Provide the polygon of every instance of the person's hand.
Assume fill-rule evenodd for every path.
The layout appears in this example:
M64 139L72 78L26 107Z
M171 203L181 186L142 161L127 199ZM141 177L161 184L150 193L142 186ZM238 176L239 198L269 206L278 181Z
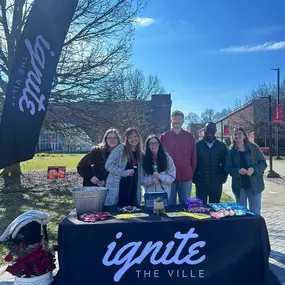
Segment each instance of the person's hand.
M239 174L243 175L247 174L247 170L243 168L242 167L239 171Z
M128 169L128 174L129 176L133 176L134 172L134 169Z
M159 173L157 172L153 172L153 178L159 179Z
M155 186L158 186L159 184L159 180L157 178L153 178L153 182Z
M99 181L97 184L98 186L103 187L105 186L105 180L101 180L103 181Z
M254 168L250 167L247 171L247 175L250 176L254 173Z
M91 178L91 182L96 185L97 183L98 185L99 179L95 176L94 176Z

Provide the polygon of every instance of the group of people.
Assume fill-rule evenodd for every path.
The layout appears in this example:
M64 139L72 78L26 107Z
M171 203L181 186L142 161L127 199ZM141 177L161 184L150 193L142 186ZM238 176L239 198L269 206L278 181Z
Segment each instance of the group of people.
M184 114L176 109L171 116L171 129L159 136L153 135L148 136L143 149L141 134L134 128L128 128L125 133L123 143L117 129L110 129L105 133L102 143L95 147L81 159L77 167L78 172L83 178L83 186L104 186L109 189L105 204L109 206L135 206L141 204L143 186L145 192L165 191L168 195L169 205L175 205L178 197L180 205L185 205L185 200L191 196L192 182L196 187L196 196L202 200L204 204L220 202L223 184L227 181L228 174L232 176L232 189L237 202L245 206L249 203L249 209L260 215L261 207L261 194L264 189L263 173L267 166L265 158L259 147L255 144L250 142L244 129L240 127L233 130L232 145L229 150L224 143L216 139L215 135L217 130L215 123L211 122L206 124L204 138L196 143L193 135L182 128L184 121Z

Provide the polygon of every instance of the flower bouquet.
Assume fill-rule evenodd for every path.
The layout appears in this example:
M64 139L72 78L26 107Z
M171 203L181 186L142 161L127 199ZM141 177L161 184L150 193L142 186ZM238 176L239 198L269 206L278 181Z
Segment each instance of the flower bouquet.
M27 278L31 278L31 283L40 281L44 284L49 285L52 281L52 271L56 268L55 263L55 251L57 250L57 246L53 245L50 249L46 244L37 244L25 247L23 243L20 243L19 247L16 248L15 252L11 252L4 258L6 262L12 262L12 264L8 266L6 270L10 273L15 276L14 284L27 284L22 280L27 280Z

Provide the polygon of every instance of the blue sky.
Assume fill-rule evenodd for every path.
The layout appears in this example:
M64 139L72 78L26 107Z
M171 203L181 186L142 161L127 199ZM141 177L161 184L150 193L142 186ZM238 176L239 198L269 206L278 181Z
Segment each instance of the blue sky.
M137 20L133 54L134 67L142 70L146 74L157 75L167 92L172 94L172 108L181 110L186 113L195 111L198 115L206 108L212 108L218 111L227 107L232 107L236 99L243 101L245 96L251 93L251 90L264 83L276 83L276 72L269 70L273 68L281 67L281 78L285 71L285 0L280 0L149 0L149 4Z

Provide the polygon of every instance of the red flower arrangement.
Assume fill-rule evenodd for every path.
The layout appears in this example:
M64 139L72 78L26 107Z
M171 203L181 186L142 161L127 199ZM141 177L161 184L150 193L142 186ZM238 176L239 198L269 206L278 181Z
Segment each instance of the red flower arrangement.
M3 259L8 262L13 262L12 265L9 265L6 270L13 275L19 277L30 277L39 276L51 271L56 268L55 263L55 257L54 252L57 251L57 246L53 245L51 249L46 246L42 244L36 244L25 248L23 243L20 243L19 247L16 249L14 254L11 252Z

